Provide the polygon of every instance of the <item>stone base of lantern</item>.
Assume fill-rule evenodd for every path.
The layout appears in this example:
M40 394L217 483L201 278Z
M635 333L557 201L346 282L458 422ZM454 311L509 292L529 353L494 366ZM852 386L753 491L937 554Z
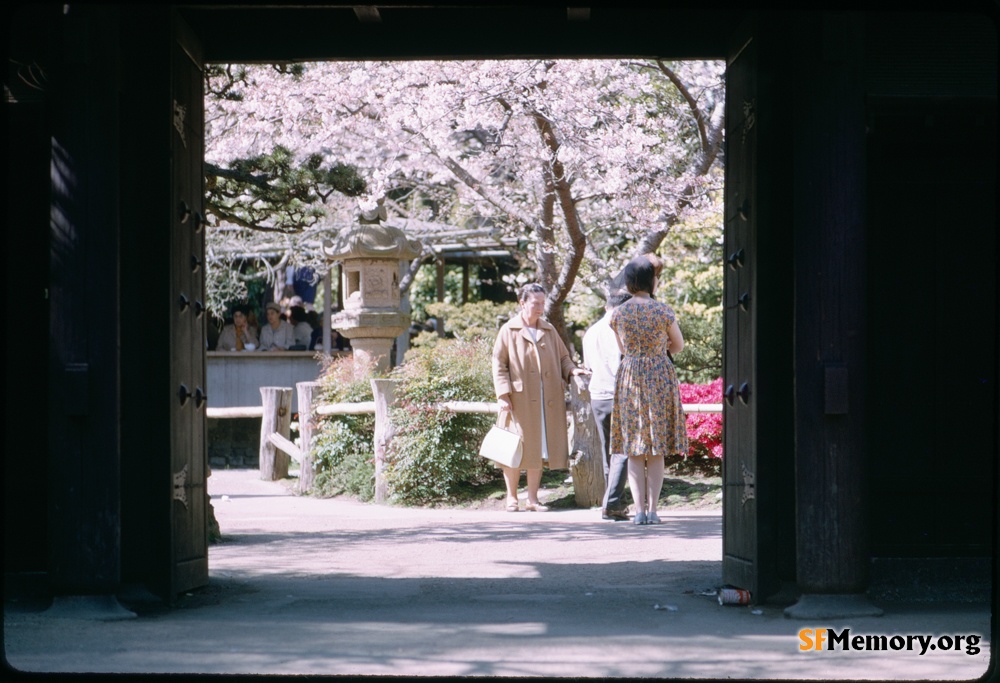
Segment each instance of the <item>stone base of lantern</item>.
M357 338L351 337L351 347L353 351L354 364L358 372L367 373L369 368L373 368L375 372L381 373L390 370L390 354L395 338L390 339L369 337Z
M343 310L331 319L332 326L351 341L356 375L366 374L372 365L377 372L387 371L391 365L391 350L396 337L409 329L411 316L400 311L373 309Z

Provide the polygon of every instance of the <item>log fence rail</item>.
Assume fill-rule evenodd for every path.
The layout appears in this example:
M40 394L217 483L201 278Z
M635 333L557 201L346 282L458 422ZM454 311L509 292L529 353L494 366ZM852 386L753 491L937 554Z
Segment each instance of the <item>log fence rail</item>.
M299 444L290 440L292 389L287 387L261 387L262 406L207 408L207 418L261 417L260 464L261 479L274 481L287 477L290 459L299 464L298 491L303 493L312 488L314 480L311 449L312 436L316 418L337 415L376 414L374 441L375 463L375 503L385 503L388 497L384 471L386 449L394 431L387 408L392 405L395 380L371 380L375 400L362 402L314 404L314 394L321 383L314 381L296 383L298 405L310 407L299 412ZM570 465L577 505L592 508L601 504L604 491L604 476L600 444L591 410L586 378L574 376L570 386L569 412L573 418L568 427L571 431L571 452ZM499 411L499 402L448 401L436 404L436 408L457 413L494 414ZM721 413L723 408L722 404L683 404L684 413Z

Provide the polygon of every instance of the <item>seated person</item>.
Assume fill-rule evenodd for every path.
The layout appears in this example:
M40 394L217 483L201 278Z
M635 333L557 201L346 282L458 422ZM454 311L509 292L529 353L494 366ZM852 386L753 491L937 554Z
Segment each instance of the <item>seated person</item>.
M293 343L290 347L290 350L307 350L311 348L310 344L314 329L308 320L307 314L305 308L298 305L294 305L289 309L290 317L290 321L293 327Z
M239 351L246 350L251 351L255 349L258 341L255 329L248 324L248 307L241 305L236 305L233 310L232 323L226 324L220 334L216 347L220 351Z
M287 350L294 342L294 331L291 325L281 318L281 309L279 303L271 302L265 306L265 314L267 318L267 322L260 331L260 351L280 351Z

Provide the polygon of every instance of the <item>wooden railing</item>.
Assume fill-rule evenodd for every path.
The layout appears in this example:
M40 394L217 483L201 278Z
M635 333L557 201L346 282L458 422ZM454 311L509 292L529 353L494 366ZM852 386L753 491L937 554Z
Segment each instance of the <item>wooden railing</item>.
M276 386L293 387L300 382L317 380L322 372L325 358L315 351L239 351L208 351L206 355L206 377L209 408L236 408L255 405L259 399L259 386ZM297 410L297 396L292 394L293 410ZM332 356L344 356L349 352L333 351Z
M296 383L299 412L299 444L290 441L290 429L292 410L292 389L287 387L260 387L262 406L255 406L206 409L209 418L261 417L260 462L261 479L274 481L287 477L290 460L295 460L299 465L298 491L305 492L313 487L314 475L311 441L317 418L336 415L375 414L374 446L375 458L375 502L384 503L388 497L384 473L386 451L395 429L390 420L389 407L393 401L395 380L372 379L374 401L315 405L314 394L321 383L313 381ZM604 492L603 456L592 411L586 377L573 376L570 386L570 400L567 408L573 416L570 466L577 505L585 507L601 505ZM436 404L437 409L459 413L494 414L499 411L499 402L448 401ZM721 413L724 407L720 404L683 404L684 413Z

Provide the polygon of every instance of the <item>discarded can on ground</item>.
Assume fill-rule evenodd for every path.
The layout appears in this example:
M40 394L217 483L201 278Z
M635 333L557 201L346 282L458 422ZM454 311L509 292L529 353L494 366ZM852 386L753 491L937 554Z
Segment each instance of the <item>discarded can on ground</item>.
M720 605L746 605L750 603L750 593L747 589L733 588L723 588L718 590L718 601Z

